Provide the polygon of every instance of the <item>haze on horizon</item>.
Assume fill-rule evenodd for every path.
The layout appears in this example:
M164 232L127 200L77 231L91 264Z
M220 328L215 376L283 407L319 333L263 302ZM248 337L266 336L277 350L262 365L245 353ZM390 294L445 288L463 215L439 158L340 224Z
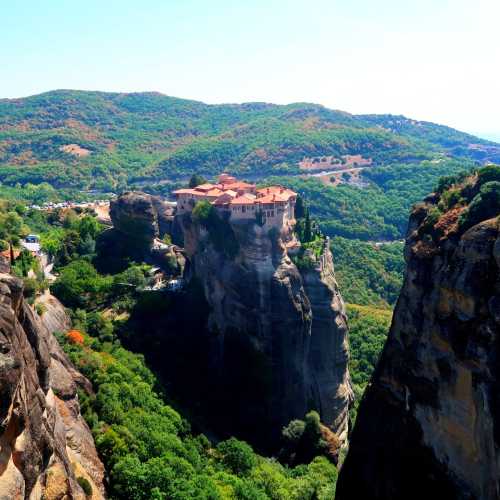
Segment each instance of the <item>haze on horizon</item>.
M4 73L0 81L0 97L20 97L63 88L125 92L158 91L168 95L214 103L261 101L283 104L293 102L312 102L353 113L392 113L443 124L500 142L500 100L497 95L500 84L500 38L497 34L500 6L499 0L425 0L406 2L391 0L287 0L255 0L246 3L227 0L145 0L139 4L131 0L86 1L74 2L53 0L49 3L28 0L3 6L0 39L0 63Z

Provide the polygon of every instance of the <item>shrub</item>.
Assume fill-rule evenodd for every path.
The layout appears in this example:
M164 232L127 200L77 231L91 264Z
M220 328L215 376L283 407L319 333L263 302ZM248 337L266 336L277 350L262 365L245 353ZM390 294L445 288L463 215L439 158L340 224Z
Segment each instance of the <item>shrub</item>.
M250 472L250 471L257 463L255 455L250 445L242 441L240 441L235 438L231 438L220 443L217 447L217 449L222 456L222 463L234 473L240 475L240 474L244 475Z
M429 210L429 211L422 225L422 228L424 232L428 232L432 230L434 226L438 221L442 213L441 212L438 207L434 207Z
M77 477L77 481L80 486L86 495L88 497L92 496L93 491L90 483L86 478L79 476L81 477Z
M17 276L22 277L26 277L31 269L36 270L40 267L34 256L29 251L24 249L20 253L16 259L13 266L13 271Z
M61 269L59 278L51 287L52 292L67 306L72 307L79 307L89 305L94 305L102 301L110 289L111 280L98 274L95 268L89 262L82 260L76 260Z
M291 421L287 426L283 428L282 432L282 436L285 442L290 445L296 445L299 441L304 433L305 427L305 421L296 419Z
M441 198L440 205L442 205L442 208L446 210L452 208L456 205L465 201L461 194L460 190L456 189L451 189L445 192L444 192Z
M76 344L83 345L84 341L84 337L82 333L77 330L73 330L75 329L69 331L66 335L67 338L71 343Z
M221 218L214 206L207 201L203 200L196 204L192 212L193 219L207 230L209 234L210 240L214 246L218 251L223 252L229 257L234 258L239 250L239 245L230 224L228 220Z
M194 220L205 227L208 224L213 212L214 208L208 201L204 200L197 202L192 211L192 216Z
M45 305L41 303L37 303L35 307L36 313L40 316L41 316L45 313L47 309Z
M202 176L197 174L193 174L189 182L189 188L194 188L202 184L206 183L206 179Z
M500 214L500 181L490 181L482 185L478 194L474 197L467 210L460 218L459 222L462 229L467 229L484 220L491 218Z
M321 425L319 413L313 410L307 413L304 420L292 420L289 425L283 428L282 435L284 447L281 451L282 457L291 464L301 464L308 463L320 454L336 461L337 452L339 445L338 439L334 433L325 427ZM328 443L323 437L327 435Z
M490 165L482 168L478 171L478 181L480 185L490 182L495 181L500 182L500 166L496 165Z

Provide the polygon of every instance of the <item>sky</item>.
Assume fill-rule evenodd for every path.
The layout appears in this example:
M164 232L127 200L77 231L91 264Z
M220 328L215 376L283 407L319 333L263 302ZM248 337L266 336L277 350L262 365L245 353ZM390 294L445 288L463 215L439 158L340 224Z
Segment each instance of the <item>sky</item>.
M158 91L168 95L215 103L261 101L279 103L312 102L354 113L391 113L444 124L500 142L500 0L152 0L0 0L0 98L20 97L63 88L125 92Z

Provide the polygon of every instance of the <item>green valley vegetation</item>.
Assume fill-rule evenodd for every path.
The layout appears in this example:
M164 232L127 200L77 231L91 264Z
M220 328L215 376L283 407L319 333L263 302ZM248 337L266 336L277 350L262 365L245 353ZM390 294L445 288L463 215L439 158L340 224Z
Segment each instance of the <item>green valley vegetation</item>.
M404 245L402 241L380 244L365 242L358 240L351 240L337 236L331 239L331 249L334 257L335 269L335 274L343 297L346 302L363 305L371 305L382 308L394 307L402 284L404 269L403 249Z
M500 159L497 145L446 127L407 119L403 117L353 115L314 104L298 103L282 106L263 103L249 103L238 105L207 105L200 102L174 98L156 93L136 93L132 94L60 90L25 98L0 100L0 181L7 186L48 183L53 186L118 191L135 182L162 180L187 179L193 173L212 177L225 168L237 174L266 175L299 173L299 163L306 157L318 162L323 157L341 165L345 155L360 155L378 165L397 163L411 163L448 157L467 158L477 161Z
M349 325L350 358L349 365L349 369L352 381L355 398L355 402L354 406L351 410L351 421L355 421L358 406L361 399L377 363L381 352L386 340L392 318L392 311L387 309L380 309L370 306L364 306L353 304L347 304L347 308Z
M59 339L75 365L93 384L96 396L81 395L82 412L93 432L98 450L109 474L109 493L112 498L133 500L205 498L210 499L330 499L334 497L337 469L326 458L318 456L308 463L290 468L274 460L257 455L248 444L233 438L213 444L202 434L193 433L188 422L166 402L158 390L159 382L145 364L143 358L124 349L112 334L108 342L85 334L83 343L71 341L69 337L60 334ZM81 330L90 329L79 311L80 322L74 323Z

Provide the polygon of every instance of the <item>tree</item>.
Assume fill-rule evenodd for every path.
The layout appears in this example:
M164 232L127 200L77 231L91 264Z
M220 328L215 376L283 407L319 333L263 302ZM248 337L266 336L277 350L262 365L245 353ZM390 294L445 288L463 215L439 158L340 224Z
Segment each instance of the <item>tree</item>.
M76 260L61 269L59 279L50 287L53 292L66 306L73 307L91 306L101 301L104 295L109 291L110 285L110 280L99 275L94 267L88 262L84 260Z
M131 266L121 273L117 274L113 277L113 294L116 296L122 295L125 287L128 293L130 289L134 290L137 288L144 287L146 284L146 280L143 269L139 266L135 266Z
M291 446L295 447L301 438L304 432L305 428L305 421L296 419L290 422L287 426L283 428L282 432L282 436L287 446Z
M217 449L222 456L222 461L234 474L243 475L249 473L252 468L257 464L256 457L250 445L233 437L222 442L217 446Z
M48 231L44 232L41 236L41 246L44 251L48 253L50 257L54 257L61 251L63 244L64 230L60 228L52 228Z
M482 185L478 194L473 199L468 208L467 212L461 217L460 222L465 229L469 228L478 223L489 218L492 218L500 213L500 182L496 181L490 181Z
M83 256L92 256L95 252L96 246L96 242L89 233L80 241L80 243L78 246L78 253Z
M478 175L479 183L482 184L493 181L500 181L500 166L496 165L489 165L479 170Z
M202 184L206 183L206 179L202 176L197 174L193 174L190 179L189 184L189 188L194 188Z
M16 259L13 267L15 271L17 271L21 277L27 277L29 272L34 266L36 261L32 254L24 248Z
M20 238L26 236L29 232L28 228L24 225L22 217L16 211L10 211L6 212L0 212L0 239L7 241L11 245L18 245Z
M309 210L306 206L305 215L304 236L304 242L308 242L312 241L312 228L310 216L309 211Z
M302 196L298 195L297 196L295 207L295 218L298 219L303 218L305 215L305 205Z
M75 228L80 234L83 240L84 239L89 236L95 240L99 233L102 231L103 227L97 220L97 218L87 215L82 218L75 224Z

